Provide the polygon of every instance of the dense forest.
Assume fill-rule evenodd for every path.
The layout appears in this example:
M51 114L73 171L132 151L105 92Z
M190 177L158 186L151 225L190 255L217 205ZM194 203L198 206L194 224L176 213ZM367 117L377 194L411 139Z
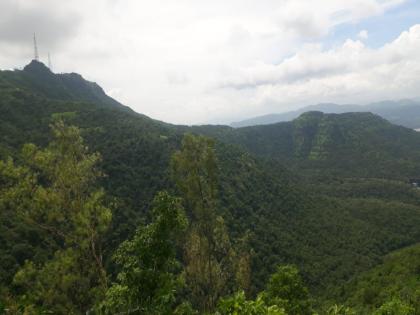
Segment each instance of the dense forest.
M262 314L420 314L420 265L418 245L420 241L420 191L409 183L410 178L420 178L420 134L368 113L328 114L309 112L290 122L236 129L225 126L180 126L163 123L134 112L106 95L100 87L76 74L54 74L41 63L34 61L22 70L0 71L0 314Z

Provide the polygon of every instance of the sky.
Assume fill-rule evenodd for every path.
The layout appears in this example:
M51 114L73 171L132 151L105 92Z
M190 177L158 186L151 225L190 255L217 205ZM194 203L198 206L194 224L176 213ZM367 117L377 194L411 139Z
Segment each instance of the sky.
M308 105L327 102L363 104L377 101L420 97L420 1L415 0L151 0L0 0L0 69L22 68L34 58L32 36L36 33L40 58L47 65L47 53L51 54L53 72L76 72L101 85L108 94L136 111L166 122L181 124L228 123L264 114L284 112Z

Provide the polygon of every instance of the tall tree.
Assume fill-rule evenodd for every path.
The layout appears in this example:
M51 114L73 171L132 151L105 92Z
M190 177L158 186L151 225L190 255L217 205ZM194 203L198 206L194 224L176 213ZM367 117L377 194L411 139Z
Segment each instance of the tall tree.
M104 205L104 191L96 186L96 181L101 175L96 166L100 158L98 154L90 154L80 134L80 130L73 126L66 126L62 120L56 119L52 126L53 140L46 149L41 149L32 144L25 145L21 155L22 165L18 166L11 160L0 164L0 178L13 178L8 185L3 185L0 194L0 207L14 211L25 222L47 232L48 237L42 240L50 243L55 252L50 259L43 263L35 263L28 261L25 265L15 276L14 283L23 291L24 303L63 314L82 313L87 311L97 299L103 295L107 287L107 278L103 262L102 238L111 221L111 210Z
M187 286L190 291L192 302L201 311L209 311L213 310L220 296L230 292L234 282L235 268L234 258L235 256L223 218L219 215L217 193L218 184L217 175L218 169L213 140L205 137L188 134L183 137L182 149L174 154L172 160L172 173L174 180L184 199L186 209L192 218L185 246L185 275ZM241 270L248 270L243 265ZM238 276L239 280L247 278Z
M181 282L179 278L180 265L176 257L176 246L180 236L186 230L188 222L179 199L171 196L165 192L161 192L154 198L152 213L153 220L149 225L138 227L133 239L125 241L119 248L113 258L121 269L117 277L117 282L111 286L107 293L106 299L102 306L108 313L163 314L172 314L172 307L175 301L175 293Z
M264 291L263 296L268 305L277 305L285 310L288 315L309 315L313 314L308 290L305 286L297 268L294 266L286 265L284 266L278 266L277 270L270 278L267 284L266 290Z

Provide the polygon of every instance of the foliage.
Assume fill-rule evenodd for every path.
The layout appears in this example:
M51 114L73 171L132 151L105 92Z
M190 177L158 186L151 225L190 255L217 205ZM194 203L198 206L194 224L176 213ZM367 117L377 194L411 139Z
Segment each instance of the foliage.
M374 315L414 315L414 308L404 303L397 299L394 299L384 304L377 310L372 314Z
M259 296L254 300L246 300L245 294L242 290L231 297L225 298L220 301L216 314L225 315L286 315L283 309L275 305L267 305L263 298Z
M335 298L345 300L347 304L354 306L361 313L369 313L380 306L385 304L390 301L399 300L416 310L415 314L419 314L420 310L420 245L416 245L392 253L386 256L381 264L370 270L355 277L351 282L340 288L336 288L336 291L342 293Z
M352 309L343 305L339 305L335 304L329 308L326 314L327 315L356 315L355 311Z
M152 221L149 225L139 227L132 240L128 240L121 244L114 256L114 260L121 267L117 277L117 282L110 287L106 295L106 299L102 306L110 313L138 311L143 314L170 314L176 297L175 293L180 284L180 277L176 274L180 267L176 257L176 250L177 241L187 226L187 220L179 199L172 197L166 192L161 192L154 198L152 213Z
M235 274L233 258L235 254L230 242L228 232L223 219L217 212L218 205L217 192L217 163L212 139L186 134L182 143L182 150L173 154L172 167L173 177L185 201L186 208L192 216L191 224L185 245L185 275L186 283L190 292L193 304L203 311L209 311L213 310L219 298L227 292Z
M22 269L15 274L14 283L23 291L22 298L25 302L62 313L80 312L87 309L105 290L108 282L102 256L102 238L108 227L111 219L111 211L103 204L104 192L95 188L95 181L101 175L95 167L100 155L88 153L77 127L66 127L60 119L52 125L54 139L47 148L42 150L33 145L26 145L22 152L23 166L17 166L10 160L0 165L1 178L6 179L1 190L1 207L5 212L13 213L27 224L45 232L43 241L51 244L49 249L56 249L53 257L43 262L35 263L27 261Z
M309 294L307 289L304 285L297 268L289 265L278 266L277 270L269 279L266 289L263 294L264 299L268 305L277 305L285 309L286 313L290 315L308 315L312 314L311 302L309 298Z

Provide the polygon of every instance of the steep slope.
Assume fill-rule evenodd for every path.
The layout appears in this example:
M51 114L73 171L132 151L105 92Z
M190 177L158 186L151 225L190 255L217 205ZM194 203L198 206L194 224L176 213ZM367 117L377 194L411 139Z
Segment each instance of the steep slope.
M420 102L417 100L403 100L399 101L386 101L368 104L369 105L353 105L349 104L341 105L331 103L312 105L304 107L298 110L277 114L269 114L237 122L232 123L231 126L236 128L250 126L272 124L282 122L290 121L298 117L305 112L314 111L320 111L326 113L334 113L336 114L352 112L371 112L384 118L395 124L415 129L420 127Z

